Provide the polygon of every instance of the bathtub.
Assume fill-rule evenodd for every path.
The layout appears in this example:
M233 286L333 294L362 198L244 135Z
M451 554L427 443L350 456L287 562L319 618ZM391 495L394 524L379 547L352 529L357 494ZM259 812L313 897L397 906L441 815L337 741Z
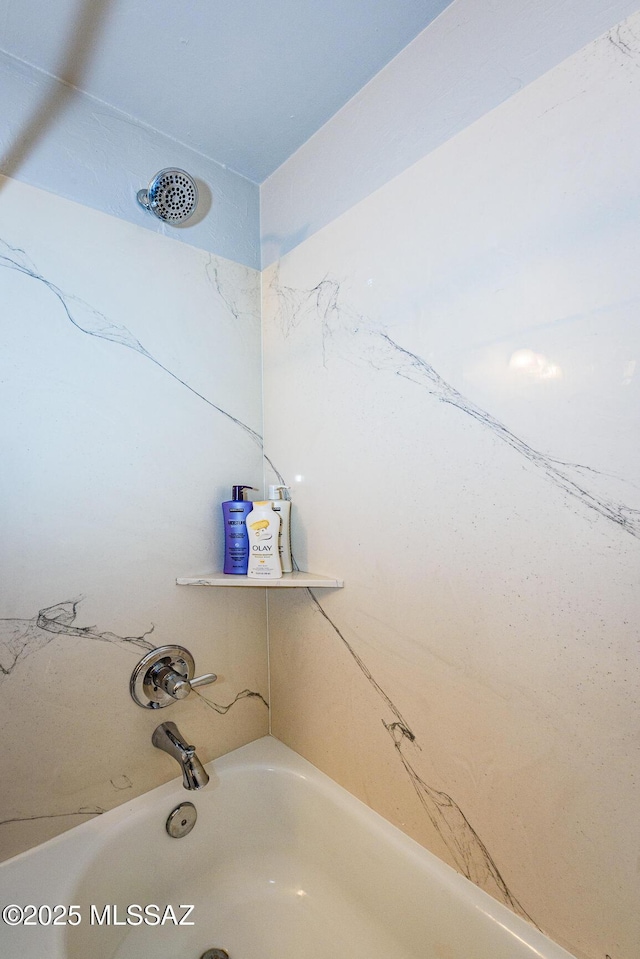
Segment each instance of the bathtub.
M422 848L275 739L265 737L209 764L210 784L198 793L187 793L177 779L0 865L0 905L60 906L51 916L46 908L32 918L36 925L9 926L0 922L0 956L7 959L198 959L210 948L226 949L231 959L477 959L572 959L568 953ZM164 826L168 815L178 802L193 801L199 816L193 832L179 840L169 837Z

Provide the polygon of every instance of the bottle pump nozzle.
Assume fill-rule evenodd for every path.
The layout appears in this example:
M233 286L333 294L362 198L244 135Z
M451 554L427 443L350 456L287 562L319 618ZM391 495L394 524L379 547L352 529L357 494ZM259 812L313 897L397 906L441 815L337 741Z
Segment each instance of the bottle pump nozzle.
M283 491L291 489L289 486L281 485L270 485L268 495L269 500L280 500L285 498L283 495Z
M244 490L248 489L251 490L257 489L250 486L242 485L235 485L232 489L232 500L237 501L245 501Z

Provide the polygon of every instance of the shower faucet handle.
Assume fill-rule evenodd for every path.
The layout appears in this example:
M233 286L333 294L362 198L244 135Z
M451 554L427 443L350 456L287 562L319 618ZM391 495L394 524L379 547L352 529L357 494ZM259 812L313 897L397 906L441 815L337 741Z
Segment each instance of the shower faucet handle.
M191 679L171 666L161 662L150 669L150 678L154 685L164 691L175 700L181 700L186 698L194 687L206 685L216 682L217 674L209 673Z
M187 697L193 688L214 683L218 678L216 674L207 673L195 678L195 664L192 654L182 646L163 646L149 652L142 658L133 671L130 682L130 690L132 697L137 704L146 708L160 708Z
M199 677L195 677L189 681L191 689L196 687L203 686L215 683L217 680L217 675L212 673L205 673Z
M218 678L216 674L208 673L201 676L192 678L170 665L166 664L163 660L149 670L149 678L155 686L165 692L175 700L181 700L187 697L193 688L214 683Z

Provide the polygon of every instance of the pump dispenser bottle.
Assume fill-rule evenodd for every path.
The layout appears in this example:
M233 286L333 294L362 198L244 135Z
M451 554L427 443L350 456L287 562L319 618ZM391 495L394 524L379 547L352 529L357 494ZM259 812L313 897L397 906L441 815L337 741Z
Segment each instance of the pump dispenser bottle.
M253 505L253 509L247 517L246 524L249 543L249 550L248 577L256 579L280 579L282 575L278 546L278 537L280 525L280 517L273 509L273 504L269 501L256 501Z
M246 519L252 509L252 502L244 500L244 490L256 489L249 486L237 485L232 488L232 500L222 503L225 540L224 565L223 573L229 574L247 575L249 552L249 546L246 523Z
M279 538L278 542L281 565L283 573L292 572L292 563L290 527L291 501L284 498L284 492L291 488L283 485L270 485L268 489L268 498L272 503L273 510L279 514L281 518Z

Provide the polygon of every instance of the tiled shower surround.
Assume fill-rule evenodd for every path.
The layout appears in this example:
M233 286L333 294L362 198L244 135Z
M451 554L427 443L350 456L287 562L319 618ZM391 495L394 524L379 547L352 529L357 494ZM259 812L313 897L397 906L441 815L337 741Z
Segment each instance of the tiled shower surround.
M635 959L640 939L638 912L638 592L640 521L639 387L640 227L640 18L636 17L570 58L259 273L19 183L0 180L0 271L5 522L0 620L3 750L0 844L5 858L176 775L175 764L149 744L158 715L135 707L126 688L130 670L148 647L177 641L194 651L198 672L216 671L221 680L170 713L206 760L266 733L270 703L273 733L458 870L583 959ZM263 589L176 588L174 579L221 566L221 503L235 482L261 487L263 465L292 487L294 553L299 568L345 578L344 590L273 590L268 597L271 688L267 684L267 623ZM262 457L260 282L262 286L265 461Z

